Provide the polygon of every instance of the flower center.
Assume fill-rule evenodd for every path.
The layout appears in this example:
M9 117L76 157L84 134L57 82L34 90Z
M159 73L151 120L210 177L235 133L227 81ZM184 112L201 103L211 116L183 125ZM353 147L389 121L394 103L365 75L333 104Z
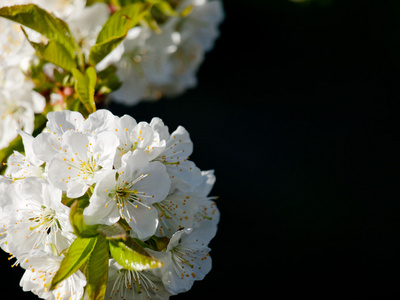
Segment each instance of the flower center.
M150 209L152 208L144 203L143 204L141 197L146 197L145 193L139 191L133 188L135 183L147 177L149 174L142 174L136 179L132 182L129 183L125 181L119 182L115 190L107 195L111 198L105 205L106 208L111 201L116 202L120 217L128 221L132 221L132 217L129 211L130 208L134 209L138 208L138 204Z
M94 174L98 169L97 163L95 159L92 158L94 157L90 157L88 160L80 163L80 172L87 177L88 176L92 177Z
M42 244L44 239L50 234L55 234L59 230L61 230L61 226L59 221L55 217L56 214L55 211L42 205L41 209L35 217L29 218L29 222L34 223L29 227L30 233L25 238L30 238L31 236L35 236L35 234L39 233L33 246L33 248L38 248Z
M158 289L157 286L142 272L133 271L133 270L122 269L118 271L118 276L115 281L113 285L111 299L136 299L135 295L145 292L148 299L152 299L151 294L157 293Z

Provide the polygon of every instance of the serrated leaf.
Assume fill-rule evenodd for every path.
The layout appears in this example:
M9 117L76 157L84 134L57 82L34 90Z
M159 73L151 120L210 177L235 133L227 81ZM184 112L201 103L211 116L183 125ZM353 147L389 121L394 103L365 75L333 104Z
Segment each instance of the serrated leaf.
M78 69L73 69L72 72L75 79L75 89L82 103L90 114L97 110L96 109L94 98L95 89L96 81L97 77L95 69L92 67L88 67L83 75Z
M109 226L107 225L101 225L103 224L98 225L98 231L104 235L106 239L126 239L127 234L123 227L120 224L116 223L114 224Z
M0 16L16 22L40 33L50 40L55 40L65 47L71 57L75 57L75 52L80 50L76 43L67 24L62 20L54 16L45 10L34 4L28 4L24 5L7 6L0 8Z
M77 237L71 245L68 251L62 261L59 269L56 274L52 280L50 288L51 290L55 288L59 283L67 278L74 273L86 262L93 250L96 244L97 237L91 238L83 238Z
M102 28L97 37L95 45L91 47L88 60L91 65L95 66L124 40L129 30L138 24L138 23L144 16L152 6L152 4L146 3L135 3L122 8L122 9L113 14L107 21Z
M158 268L163 266L162 262L156 259L151 255L141 246L137 243L134 239L130 238L125 243L121 241L110 240L109 242L110 252L112 256L120 265L126 269L138 271L142 271L147 269Z
M108 243L104 236L99 235L95 246L89 258L85 273L87 281L86 291L90 300L100 300L104 299L107 283L108 278L108 274L109 252Z
M24 29L22 28L25 35L28 41L36 51L39 57L60 67L63 69L71 72L76 66L76 62L73 56L71 56L69 52L62 44L55 40L50 40L47 44L40 43L36 43L30 40Z

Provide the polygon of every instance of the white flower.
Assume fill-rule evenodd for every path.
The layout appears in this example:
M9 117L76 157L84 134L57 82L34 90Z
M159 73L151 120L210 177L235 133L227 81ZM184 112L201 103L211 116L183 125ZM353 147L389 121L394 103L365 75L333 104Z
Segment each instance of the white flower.
M171 79L169 84L162 87L160 91L168 97L176 96L184 92L186 89L195 87L197 83L196 73L204 59L205 53L211 50L216 39L219 35L218 27L224 17L222 2L218 0L214 1L202 0L188 0L180 2L176 10L181 11L191 5L193 8L190 14L180 22L178 24L177 29L181 37L181 41L177 50L170 58L173 69L171 73Z
M215 226L218 224L220 216L219 211L214 201L213 202L214 197L208 197L209 194L215 182L214 170L202 172L202 183L194 188L190 193L181 191L186 189L183 183L174 185L174 189L169 194L166 199L158 203L154 204L159 213L159 225L155 234L157 236L161 237L165 236L170 238L178 231L184 228L196 228L202 226L202 223L210 222ZM179 188L183 186L183 190Z
M170 179L163 165L158 162L149 162L146 153L140 150L136 150L125 154L122 158L122 168L110 172L97 183L89 205L84 211L85 222L88 224L105 224L110 225L115 223L121 218L126 220L133 230L132 235L136 235L141 239L145 239L153 235L157 227L157 210L153 208L153 204L163 200L168 194L170 187Z
M107 121L113 122L114 116L110 113L104 110L93 113L86 121L80 113L71 111L54 112L48 113L47 131L43 132L36 137L32 143L32 148L36 157L48 163L48 175L50 180L59 188L67 192L67 196L72 198L82 196L86 191L88 187L96 182L109 170L113 169L113 162L119 141L115 134L104 129L107 125L112 126Z
M25 80L25 76L18 67L8 67L10 68L0 69L0 149L8 146L8 144L18 136L17 130L22 129L28 133L32 133L34 129L34 114L43 112L45 104L45 99L38 93L32 90L33 86L32 82Z
M0 18L0 50L1 48L0 57L0 67L14 66L18 66L23 58L28 57L33 57L34 53L34 50L25 37L23 33L20 25L4 18ZM0 7L3 6L1 3Z
M160 134L161 138L166 139L166 144L163 152L156 158L153 160L162 162L166 166L168 174L169 173L174 184L179 184L181 190L188 192L196 186L201 183L202 179L200 170L189 158L193 151L193 144L190 138L190 136L186 129L180 126L173 132L169 134L167 125L166 127L160 118L153 118L150 124L152 128Z
M47 115L48 120L46 124L46 130L37 136L33 142L32 146L35 154L38 158L46 162L50 162L54 156L60 152L61 144L61 140L64 133L68 131L72 131L77 132L94 135L113 130L110 128L115 128L114 121L117 117L107 110L98 110L90 115L88 119L85 120L81 113L74 111L65 110L58 112L49 112Z
M174 97L180 95L188 89L193 88L197 86L197 72L200 66L203 62L205 57L205 52L203 46L195 40L189 39L182 43L181 43L175 54L171 56L171 64L173 65L173 69L170 76L171 80L170 84L165 85L161 88L161 92L168 97Z
M168 195L166 199L158 203L154 204L155 207L158 211L158 217L159 225L155 234L156 236L163 237L165 236L171 238L174 233L179 230L183 228L193 227L194 216L198 209L198 199L195 197L187 195L186 193L176 192Z
M50 251L51 243L61 251L68 247L74 238L69 220L69 208L61 203L61 191L57 189L45 181L34 177L28 177L21 184L17 183L13 184L13 189L9 191L7 195L9 200L13 205L13 210L10 224L7 229L8 233L7 239L9 250L17 258L33 249L41 249Z
M198 198L198 209L194 217L194 222L193 224L194 228L201 227L203 223L211 222L216 227L220 219L220 213L214 200L218 197L208 196L212 189L216 180L216 178L214 174L214 170L210 170L208 171L202 171L202 177L203 179L202 183L194 188L193 192Z
M166 143L166 141L160 137L159 133L151 127L151 125L145 122L136 123L135 119L125 114L124 116L115 120L115 134L119 137L120 143L115 160L116 167L120 165L122 156L130 151L133 151L137 149L145 151L148 156L149 160L152 160L159 156L164 150Z
M164 267L160 269L155 269L154 272L161 277L167 291L174 295L188 291L192 286L195 280L202 280L211 269L212 263L209 254L210 248L206 247L216 232L216 226L210 223L204 223L204 225L195 229L189 228L183 229L177 232L172 236L165 252L159 252L152 250L148 250L150 254L164 263Z
M180 33L182 37L182 41L185 42L188 40L195 40L203 47L204 51L209 51L212 49L214 42L219 35L218 25L224 20L224 15L222 1L218 0L184 0L179 6L178 10L184 9L190 5L194 6L191 12L180 25Z
M23 179L27 177L33 176L35 177L44 178L44 171L42 167L43 161L39 159L34 155L32 147L32 143L34 139L32 136L22 131L18 131L22 138L24 146L25 151L25 155L22 154L16 151L8 158L7 163L7 168L5 172L6 176L15 179Z
M117 60L118 56L114 57L114 62L117 66L117 74L122 82L122 86L110 95L117 102L129 105L133 105L144 99L157 99L161 97L160 91L160 87L169 83L171 79L172 66L169 58L176 49L179 42L179 37L172 26L164 26L162 34L155 34L149 28L143 27L136 27L130 30L126 38L121 45L123 49L121 58Z
M21 262L21 266L26 270L20 282L20 285L24 291L31 291L39 297L44 299L53 300L67 299L74 300L78 300L82 298L84 291L84 287L86 284L86 279L82 272L79 270L64 280L56 286L54 290L49 289L51 282L59 268L63 257L61 256L56 256L40 250L33 250Z
M160 278L148 271L136 271L124 269L116 262L114 260L110 260L109 271L109 276L106 293L106 299L117 300L128 300L132 299L139 300L146 300L150 299L155 300L162 300L169 299L170 294L166 291Z
M73 198L82 196L90 185L97 182L107 171L112 169L116 149L118 145L118 139L113 133L104 132L94 136L69 130L62 135L59 153L54 156L49 165L48 172L49 179L54 183L54 185L67 192L68 197Z
M111 299L167 299L172 295L189 290L195 280L201 280L211 269L208 244L215 234L220 215L213 198L209 196L215 181L214 171L200 171L188 157L193 152L193 144L187 131L181 125L171 134L160 118L153 118L150 123L142 122L138 123L130 116L119 117L106 110L98 110L86 119L79 113L68 111L48 113L47 129L35 137L20 130L25 149L24 155L16 151L7 161L6 177L0 176L0 247L17 259L14 265L20 264L26 271L21 281L24 291L31 291L44 299L82 299L86 280L80 270L60 283L53 292L49 290L49 284L60 266L62 258L59 254L67 250L75 238L70 220L71 209L65 204L83 196L81 204L90 203L83 210L84 222L89 225L100 224L111 225L119 222L130 236L139 239L148 246L147 251L163 263L163 267L139 272L124 269L111 259L106 295Z
M66 111L59 112L48 112L47 117L46 130L44 131L35 138L32 144L33 150L37 158L42 160L46 162L50 162L55 155L59 153L61 146L61 140L62 136L65 132L70 130L78 132L83 132L84 128L83 124L84 120L83 116L79 112L71 111Z

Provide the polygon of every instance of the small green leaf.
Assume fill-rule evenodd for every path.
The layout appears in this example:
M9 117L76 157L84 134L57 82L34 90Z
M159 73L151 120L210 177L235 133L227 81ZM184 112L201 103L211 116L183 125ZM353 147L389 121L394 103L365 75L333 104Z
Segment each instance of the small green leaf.
M86 238L94 237L98 235L98 225L86 225L84 221L83 213L83 209L79 207L80 201L76 200L75 201L71 206L70 213L70 221L74 230L75 235L79 237Z
M107 21L102 28L97 37L96 44L91 47L88 60L90 64L94 66L104 58L124 40L129 30L138 24L138 23L151 8L152 4L148 3L135 3L122 8L122 9L113 14Z
M80 49L73 37L68 25L62 20L54 16L45 10L34 4L23 5L7 6L0 8L0 16L16 22L40 33L50 40L55 40L65 47L71 57L75 57L75 52L80 50Z
M143 17L151 8L153 4L151 3L137 3L131 4L124 7L118 11L111 17L108 20L99 33L96 42L97 43L106 41L112 38L125 32L127 25L129 30L130 29L137 25Z
M71 72L76 66L76 62L74 58L62 44L55 40L50 40L47 44L40 43L36 43L31 41L23 28L22 29L24 34L27 39L32 46L36 51L39 57L46 61L50 62L66 70Z
M90 300L103 300L104 298L107 284L108 276L109 250L108 243L104 236L99 235L95 246L88 260L85 273L87 281L86 289L89 299Z
M118 44L124 40L126 36L128 30L125 31L127 32L122 35L114 37L114 38L104 42L98 43L91 47L89 55L89 63L93 66L97 65L100 61L104 59L108 54L118 46Z
M110 252L112 256L120 265L126 269L138 271L149 269L162 267L163 263L152 256L141 246L137 243L134 239L130 238L125 243L121 241L111 240L109 242Z
M109 226L100 224L99 226L98 224L98 231L103 234L106 238L107 239L126 239L126 232L122 226L120 224L116 223L114 224Z
M74 273L86 262L93 250L96 244L97 237L91 238L83 238L77 237L71 245L68 251L62 261L59 269L56 274L52 280L50 288L51 290L55 288L62 281L67 278Z
M75 89L78 95L80 100L87 110L89 114L97 110L95 104L94 97L96 81L97 77L95 69L92 67L88 67L83 75L78 69L73 69L72 72L75 79Z
M179 13L178 13L174 10L169 2L165 0L160 0L162 1L159 1L154 5L157 10L161 11L164 15L168 16L172 16L175 17L179 16Z
M159 27L157 22L153 16L151 16L153 15L149 13L144 16L143 20L147 25L147 26L151 29L157 34L161 34L162 32L161 28Z

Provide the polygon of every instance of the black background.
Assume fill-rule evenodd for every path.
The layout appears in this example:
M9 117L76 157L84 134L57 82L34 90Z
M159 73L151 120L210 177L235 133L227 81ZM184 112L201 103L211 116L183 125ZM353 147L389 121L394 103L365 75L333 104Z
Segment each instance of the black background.
M301 5L282 0L225 0L226 19L221 26L221 35L198 73L199 85L180 97L129 107L114 104L109 108L117 115L128 113L139 121L150 121L153 116L161 117L171 130L182 124L190 133L194 144L193 161L203 170L214 169L218 180L211 194L217 195L221 218L217 235L210 245L214 268L203 281L196 282L192 290L171 299L281 299L286 296L301 296L313 299L325 299L338 296L345 299L378 298L398 298L400 294L400 262L399 258L400 216L399 178L400 170L399 121L400 103L400 1L332 0L330 6L314 2L308 5ZM11 267L4 253L1 260L2 290L25 299L36 297L29 293L23 293L18 285L22 271Z

